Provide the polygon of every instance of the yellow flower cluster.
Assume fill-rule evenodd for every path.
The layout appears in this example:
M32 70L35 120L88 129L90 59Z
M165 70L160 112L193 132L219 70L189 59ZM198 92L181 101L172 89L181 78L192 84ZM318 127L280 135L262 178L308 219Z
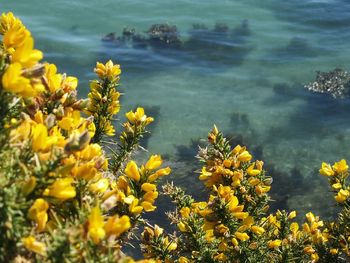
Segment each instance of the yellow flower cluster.
M0 95L3 99L1 109L1 134L0 157L9 159L0 169L0 202L8 205L0 207L0 262L12 262L16 256L46 262L115 262L125 258L121 250L129 236L127 232L141 222L141 213L156 210L155 201L158 196L157 187L157 179L170 173L170 168L160 168L163 159L158 155L152 155L146 164L139 168L134 161L129 160L147 126L154 120L146 116L143 107L126 114L127 120L123 126L127 129L119 136L125 140L109 155L104 152L103 146L99 143L103 135L112 135L116 132L111 121L120 108L119 100L120 93L116 91L121 71L119 66L110 61L105 64L97 63L95 71L100 79L92 82L88 100L78 99L76 90L78 83L77 78L58 73L55 64L39 63L44 54L34 48L34 41L30 33L18 18L11 13L1 15L0 32L2 39L0 57L1 63L0 74L1 78ZM119 164L110 170L109 162ZM101 251L95 252L98 247Z
M174 236L168 236L164 234L151 242L147 239L143 240L144 246L144 256L170 262L283 262L336 262L340 258L349 256L349 236L348 219L350 215L348 207L340 216L339 222L326 223L310 212L306 216L306 222L301 225L295 221L296 211L289 212L279 210L273 214L268 214L268 201L270 201L268 194L272 180L263 169L263 161L252 161L252 156L245 147L240 146L232 147L215 126L208 136L209 146L205 148L201 148L198 155L205 164L199 177L205 184L209 192L209 197L207 201L196 202L193 198L185 194L181 189L170 184L165 186L165 193L171 197L176 205L177 210L169 215L170 220L177 225L179 233ZM331 185L340 183L344 192L337 193L336 200L343 205L347 205L347 198L340 200L338 196L342 194L347 195L344 191L348 189L344 181L348 174L348 167L344 159L332 165L322 164L321 173L330 177ZM177 243L177 248L174 252L162 249L162 242L170 237Z
M109 207L111 206L119 208L121 213L130 214L130 216L138 216L143 211L150 212L155 210L154 202L158 196L157 187L155 183L156 180L161 177L169 174L171 170L169 167L158 169L162 164L162 158L158 155L152 155L145 165L143 165L139 168L133 160L128 162L124 171L124 175L119 176L116 182L111 187L111 191L106 191L103 196L104 204Z
M346 179L349 174L349 170L348 172L349 167L347 164L346 160L342 159L341 161L337 162L332 166L329 164L323 162L320 171L319 169L320 174L329 177L329 181L331 186L333 190L336 194L334 198L339 203L345 203L350 195L350 188L346 183Z

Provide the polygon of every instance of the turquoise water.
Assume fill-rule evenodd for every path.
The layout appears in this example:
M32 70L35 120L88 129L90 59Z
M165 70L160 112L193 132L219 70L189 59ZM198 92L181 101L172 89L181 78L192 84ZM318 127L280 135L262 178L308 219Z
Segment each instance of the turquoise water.
M172 1L150 0L117 1L37 0L2 0L1 11L12 11L21 18L34 35L37 47L45 52L45 60L57 63L60 71L79 77L81 94L86 95L88 91L88 81L94 78L92 70L97 60L105 61L110 58L122 65L123 112L139 105L146 106L158 121L152 129L152 137L146 142L149 152L165 154L168 164L174 168L172 179L189 189L195 196L199 196L200 188L195 171L200 165L195 161L196 145L199 138L206 138L207 133L214 123L236 141L244 142L259 158L265 161L267 169L274 178L273 198L277 200L272 208L298 209L303 212L310 209L316 213L331 217L334 210L328 191L326 180L318 175L317 171L322 161L332 162L344 158L350 159L350 146L349 100L337 100L307 91L302 86L314 79L316 70L331 70L337 67L349 69L350 61L349 50L350 32L348 28L350 20L350 3L345 0L292 0L286 1L272 0ZM105 43L100 40L106 33L115 32L120 36L124 27L131 27L142 34L154 23L166 23L177 26L183 40L187 42L186 49L144 49ZM192 24L203 24L212 29L216 23L225 23L230 29L230 39L223 33L205 34L205 40L191 36ZM249 26L249 30L237 30L242 23ZM161 209L165 209L166 202L162 200Z

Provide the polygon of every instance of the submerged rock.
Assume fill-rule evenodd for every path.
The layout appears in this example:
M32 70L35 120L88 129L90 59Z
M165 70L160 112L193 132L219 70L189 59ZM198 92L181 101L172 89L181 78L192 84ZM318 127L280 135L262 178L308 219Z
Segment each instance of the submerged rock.
M122 35L119 36L114 33L110 33L103 37L102 39L109 52L116 48L114 50L126 55L130 62L130 53L127 53L127 48L131 48L136 50L143 49L147 52L139 52L138 55L142 54L147 62L155 58L154 53L162 54L157 59L164 63L165 62L175 64L184 63L191 64L195 61L199 65L203 65L207 66L207 63L216 63L215 68L221 65L229 64L230 65L236 65L240 64L251 50L246 41L251 32L247 20L242 20L244 21L231 30L227 24L221 23L217 23L214 27L210 28L202 24L194 24L192 28L188 32L188 38L182 38L176 25L162 24L154 24L145 32L138 33L132 28L124 28Z
M150 28L147 32L147 33L149 37L149 41L150 45L157 47L180 47L182 44L182 42L176 26L175 25L161 24L155 24L150 27Z
M313 82L306 85L305 84L305 88L309 90L314 92L330 94L334 98L350 98L350 73L340 68L337 68L332 71L326 72L317 71L316 80Z

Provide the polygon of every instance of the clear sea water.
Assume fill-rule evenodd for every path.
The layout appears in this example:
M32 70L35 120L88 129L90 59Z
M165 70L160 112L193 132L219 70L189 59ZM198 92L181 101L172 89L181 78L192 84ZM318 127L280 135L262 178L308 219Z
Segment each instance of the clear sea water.
M152 129L152 137L145 143L150 152L163 154L174 171L170 179L183 186L196 196L201 196L201 188L196 171L201 167L194 157L199 138L205 138L214 123L236 142L243 142L260 159L264 159L268 173L274 177L272 196L275 200L273 208L296 209L302 213L309 210L327 217L334 213L334 205L325 180L317 173L322 161L333 162L342 158L350 160L350 126L349 117L350 103L349 99L335 100L328 96L312 93L304 89L303 85L313 80L317 70L329 71L337 67L350 69L350 30L350 0L218 0L179 0L175 1L153 0L144 1L136 0L103 0L99 1L57 0L1 0L1 11L12 11L23 20L35 37L37 47L45 52L45 60L56 63L60 71L79 77L79 91L82 96L87 95L89 81L95 77L92 71L96 61L106 61L110 59L121 64L123 72L121 89L125 94L122 99L123 113L139 105L144 106L157 120ZM186 49L137 48L101 42L101 38L112 31L121 36L124 27L134 28L138 32L143 33L155 23L166 23L177 26L182 40L186 42ZM202 24L212 30L218 22L229 27L229 33L215 33L207 31L198 36L191 34L192 24ZM166 209L169 203L161 199L160 211ZM242 23L250 30L237 30ZM157 213L153 217L161 221Z

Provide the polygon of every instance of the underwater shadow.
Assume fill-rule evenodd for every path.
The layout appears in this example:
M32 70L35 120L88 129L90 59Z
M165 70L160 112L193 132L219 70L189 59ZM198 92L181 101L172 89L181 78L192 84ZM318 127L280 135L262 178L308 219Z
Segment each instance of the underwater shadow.
M314 47L309 43L307 39L300 37L293 37L286 46L278 48L271 49L266 56L262 57L262 64L273 63L291 63L295 62L296 63L307 59L311 59L316 57L322 54L324 50Z

